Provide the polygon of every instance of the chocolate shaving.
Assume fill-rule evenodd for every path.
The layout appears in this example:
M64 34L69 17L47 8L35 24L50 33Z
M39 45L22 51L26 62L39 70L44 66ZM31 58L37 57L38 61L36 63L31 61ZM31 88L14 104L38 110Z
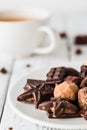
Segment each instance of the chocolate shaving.
M4 68L1 68L0 71L2 74L6 74L7 72L8 71Z

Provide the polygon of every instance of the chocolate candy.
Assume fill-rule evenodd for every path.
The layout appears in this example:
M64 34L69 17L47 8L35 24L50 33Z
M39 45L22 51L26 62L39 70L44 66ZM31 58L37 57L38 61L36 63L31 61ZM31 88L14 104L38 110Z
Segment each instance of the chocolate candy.
M81 67L81 71L80 74L82 78L85 78L87 75L87 66L86 65L82 65Z
M54 83L59 83L63 81L66 74L66 68L64 67L60 67L56 68L52 68L47 74L47 80L46 81L51 84Z
M87 87L85 87L81 89L78 91L78 102L80 109L82 109L86 110L87 108Z
M67 67L67 74L65 75L70 76L79 76L79 72L73 68Z
M35 100L34 95L37 90L38 89L31 89L19 95L17 98L18 101L21 101L33 103Z
M75 115L77 115L78 111L78 109L75 105L71 103L67 100L64 100L58 99L54 101L50 101L46 102L40 104L39 107L40 110L44 110L47 111L48 115L48 117L53 118L60 118L61 117L62 118L67 117L65 118L69 117L73 117L71 116L76 117ZM64 116L65 115L67 116Z
M45 85L44 83L40 85L39 85L35 88L33 88L29 90L18 96L17 100L20 101L34 103L36 107L37 108L38 108L38 104L42 102L50 100L50 99L53 95L53 88L49 87L51 86Z
M27 83L24 87L24 90L28 90L32 88L36 88L36 87L46 81L42 80L38 80L34 79L27 79Z
M65 80L63 79L67 76L79 76L79 72L76 70L72 68L59 67L57 68L52 68L47 74L47 78L46 82L49 84L55 83L59 83Z
M75 44L78 45L86 45L87 43L87 35L77 35L75 39Z
M82 81L80 85L80 89L81 88L87 87L87 77L85 77Z
M67 38L67 36L66 32L61 32L60 35L58 32L58 36L59 34L60 36L62 39Z
M1 68L0 71L2 74L6 74L7 72L8 71L4 68Z
M78 86L79 86L81 82L81 78L76 76L68 76L63 80L67 82L72 82L76 84Z
M78 47L75 51L76 56L77 55L81 55L82 54L82 50L79 48Z

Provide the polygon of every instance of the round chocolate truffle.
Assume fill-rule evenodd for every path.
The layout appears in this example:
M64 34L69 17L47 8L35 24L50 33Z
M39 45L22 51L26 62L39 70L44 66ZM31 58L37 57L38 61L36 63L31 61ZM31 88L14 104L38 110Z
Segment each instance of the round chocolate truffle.
M85 87L81 89L78 91L78 103L80 108L86 110L87 108L87 87Z

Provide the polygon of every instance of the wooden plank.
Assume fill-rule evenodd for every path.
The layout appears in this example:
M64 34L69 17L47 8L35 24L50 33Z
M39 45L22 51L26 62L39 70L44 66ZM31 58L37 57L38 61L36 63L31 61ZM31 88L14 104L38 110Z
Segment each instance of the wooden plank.
M4 105L6 95L8 87L9 80L11 72L12 66L12 62L13 60L12 59L5 56L0 56L0 68L4 67L8 72L6 74L0 73L0 119L1 117Z
M47 57L43 56L43 59L40 55L39 57L35 57L27 59L21 60L16 60L16 62L15 62L13 71L10 84L9 88L11 88L16 80L18 80L21 76L22 75L26 73L30 73L42 67L46 67L49 66L49 68L53 66L57 66L64 65L65 61L63 60L61 60L61 61L56 58ZM23 130L27 130L31 129L32 130L36 130L37 128L35 124L29 122L24 119L21 118L16 114L15 113L10 107L8 101L8 100L7 98L6 104L4 110L3 116L1 122L1 130L6 130L10 127L13 127L14 129L15 130L19 130L19 129ZM26 67L27 64L29 64L32 66L30 67ZM67 65L69 64L67 61Z

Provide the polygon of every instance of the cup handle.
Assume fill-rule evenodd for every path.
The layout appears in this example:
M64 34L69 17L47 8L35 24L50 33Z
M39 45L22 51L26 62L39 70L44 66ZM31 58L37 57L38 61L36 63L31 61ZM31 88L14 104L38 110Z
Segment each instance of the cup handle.
M47 33L50 38L50 42L51 41L49 45L50 46L44 47L39 47L34 50L34 53L39 54L47 54L53 51L56 45L56 38L55 31L51 28L47 26L44 26L40 27L39 31L42 32L46 33L46 35Z

